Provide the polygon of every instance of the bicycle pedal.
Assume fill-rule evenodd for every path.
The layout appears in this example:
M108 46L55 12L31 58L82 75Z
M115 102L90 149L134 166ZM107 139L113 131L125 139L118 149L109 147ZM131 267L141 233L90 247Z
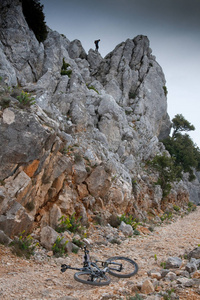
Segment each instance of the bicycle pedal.
M67 268L62 268L61 271L62 272L64 273L65 272Z

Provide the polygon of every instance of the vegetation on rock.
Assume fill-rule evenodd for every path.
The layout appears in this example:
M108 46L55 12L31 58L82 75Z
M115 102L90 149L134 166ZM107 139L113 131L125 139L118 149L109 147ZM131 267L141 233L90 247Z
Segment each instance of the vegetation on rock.
M39 0L21 0L22 2L23 13L25 17L27 22L30 29L32 29L36 37L39 42L43 42L46 38L48 33L47 30L45 21L45 17L43 11L43 4L42 6L39 2Z
M72 70L67 68L70 67L70 64L66 63L64 57L63 59L63 64L61 68L61 75L68 75L66 76L70 77L72 73Z
M18 98L17 99L20 103L22 107L26 106L30 106L36 103L35 100L35 98L31 96L32 95L26 92L22 91L20 95L16 97Z
M34 245L33 243L33 239L29 234L27 237L24 230L19 236L20 237L16 237L10 244L10 245L12 248L12 252L18 256L23 257L23 256L26 258L30 258L30 256L34 255L34 251L37 245L38 244Z
M72 215L73 216L66 216L68 217L62 216L59 220L60 222L56 228L56 231L60 233L69 230L69 231L74 233L76 232L80 232L82 229L82 227L79 221L80 221L81 217L79 217L76 221L75 214L74 212Z
M181 179L182 177L182 172L181 174L182 169L178 166L175 165L175 160L174 158L169 156L165 153L162 155L156 155L153 160L149 161L147 164L158 172L158 178L155 184L160 185L162 189L163 193L163 198L164 198L170 193L172 185L172 183Z
M65 247L68 242L69 241L63 242L63 237L57 237L56 241L55 242L52 247L53 254L57 257L64 256L64 255L66 256L67 254L66 247Z
M195 145L191 139L188 134L181 134L181 132L195 130L195 127L191 124L181 115L176 115L172 120L172 126L174 130L171 137L169 137L163 140L163 144L165 145L166 150L168 150L170 154L174 159L174 164L176 168L181 168L183 172L189 172L189 180L192 181L195 177L193 170L193 168L200 170L200 149Z

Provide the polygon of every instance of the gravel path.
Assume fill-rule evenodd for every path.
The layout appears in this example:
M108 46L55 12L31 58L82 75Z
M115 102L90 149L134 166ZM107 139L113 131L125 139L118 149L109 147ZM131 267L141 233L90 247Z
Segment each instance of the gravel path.
M147 272L152 269L160 268L160 263L165 261L170 256L181 256L193 249L200 243L200 206L197 210L182 218L180 216L175 223L159 226L149 235L142 235L135 237L129 238L119 245L115 244L107 246L101 245L100 246L94 245L91 249L91 255L99 259L104 259L111 256L120 255L127 256L135 260L139 266L139 271L137 275L129 279L120 279L111 277L111 285L99 288L89 286L76 282L73 278L74 271L68 269L63 275L60 271L60 265L63 263L79 266L82 260L82 254L80 250L78 254L70 254L66 259L49 257L44 261L27 260L14 256L9 249L1 245L0 248L0 299L8 300L13 299L17 300L22 299L60 299L64 300L81 299L81 300L94 299L127 299L125 294L132 295L136 294L132 291L134 285L148 277ZM193 293L192 289L188 288L179 293L179 299L196 300L200 299L199 295ZM95 231L90 238L95 242Z

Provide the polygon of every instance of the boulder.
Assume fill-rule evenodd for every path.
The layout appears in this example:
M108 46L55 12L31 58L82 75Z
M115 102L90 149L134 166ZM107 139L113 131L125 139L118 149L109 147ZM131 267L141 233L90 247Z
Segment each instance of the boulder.
M5 231L0 230L0 244L9 245L10 244L12 240L3 232Z
M190 273L192 273L196 271L197 269L197 267L195 263L193 262L191 263L187 263L185 267L185 270L189 272Z
M127 237L132 236L133 234L133 229L131 225L127 224L126 224L122 221L119 227L119 230L121 230L123 234Z
M194 284L194 280L192 279L187 278L183 277L182 278L178 278L177 281L177 283L183 285L185 287L192 287Z
M200 259L200 247L196 247L196 248L189 252L188 257L189 258L193 258Z
M50 227L51 227L55 229L59 222L59 220L61 217L62 216L60 208L58 205L54 204L52 208L50 209L49 214L49 221Z
M166 262L166 268L179 268L181 266L182 262L182 260L178 257L169 257Z
M10 200L7 204L7 208L5 208L4 213L3 215L0 215L0 227L4 232L7 236L12 237L16 235L17 235L25 230L26 234L28 234L31 230L33 225L34 219L34 218L27 213L25 209L21 204L14 200Z
M146 294L150 294L154 292L154 290L155 290L153 285L151 281L147 279L147 280L144 281L141 287L141 293Z
M69 55L72 59L79 58L86 59L87 55L80 41L76 39L71 42L70 42L68 50L69 54Z
M167 279L171 281L177 280L176 279L177 277L175 273L171 271L169 271L165 277Z
M49 226L45 226L47 227L43 227L40 234L40 239L41 245L47 249L48 250L52 250L52 247L56 240L59 235L54 229Z

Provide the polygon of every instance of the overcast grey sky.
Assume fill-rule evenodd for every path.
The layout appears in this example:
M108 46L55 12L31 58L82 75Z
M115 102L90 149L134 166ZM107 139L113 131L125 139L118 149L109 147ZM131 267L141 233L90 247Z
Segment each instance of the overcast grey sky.
M171 119L177 114L181 114L191 123L195 126L196 130L190 134L194 142L200 147L200 55L200 0L91 0L41 0L40 3L44 5L44 11L46 23L50 28L63 34L71 41L75 39L80 40L86 52L91 48L94 48L94 39L101 39L99 46L99 51L103 57L115 48L116 45L124 41L128 38L133 38L140 34L146 35L150 41L150 45L158 63L160 64L165 74L168 93L168 112Z

